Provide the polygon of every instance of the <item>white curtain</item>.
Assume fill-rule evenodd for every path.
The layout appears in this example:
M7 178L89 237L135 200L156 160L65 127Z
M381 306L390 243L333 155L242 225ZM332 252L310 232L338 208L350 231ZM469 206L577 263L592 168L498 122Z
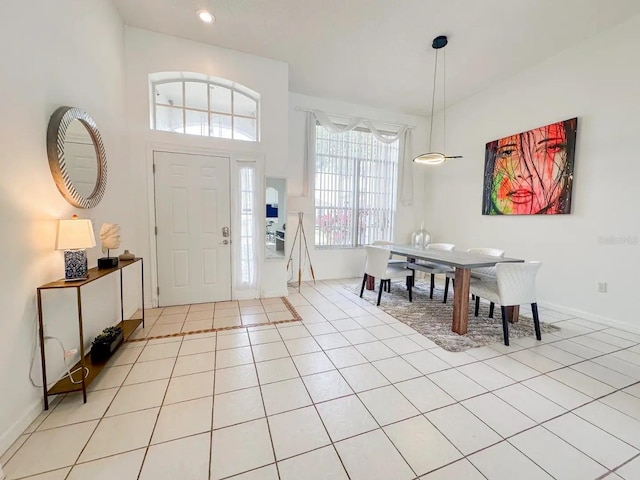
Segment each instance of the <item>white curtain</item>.
M353 130L359 126L363 126L369 130L377 140L383 143L392 143L399 139L399 201L404 206L411 206L413 202L413 181L411 169L413 156L411 149L411 128L402 125L395 134L389 135L378 130L372 121L364 118L354 117L346 119L346 125L333 122L327 113L315 110L307 112L306 131L307 129L305 158L303 176L303 196L310 196L311 190L312 173L314 168L316 154L315 149L315 134L316 122L334 133L341 133Z
M234 252L233 258L239 259L235 263L235 284L236 294L242 291L257 291L258 285L258 266L260 248L263 248L264 232L260 229L261 219L264 215L264 202L259 200L259 195L258 171L256 163L251 161L236 161L236 166L238 185L239 234L236 238L240 239L232 245Z

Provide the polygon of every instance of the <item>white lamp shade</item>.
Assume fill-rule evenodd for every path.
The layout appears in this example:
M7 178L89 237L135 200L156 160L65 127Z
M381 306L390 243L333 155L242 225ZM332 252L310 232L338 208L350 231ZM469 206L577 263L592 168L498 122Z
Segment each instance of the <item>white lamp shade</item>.
M288 197L286 205L288 213L297 213L301 212L305 213L309 211L310 201L310 197L296 196L292 197Z
M87 219L73 219L69 220L59 220L58 228L57 232L56 249L61 250L83 249L93 247L96 245L94 233L91 220Z

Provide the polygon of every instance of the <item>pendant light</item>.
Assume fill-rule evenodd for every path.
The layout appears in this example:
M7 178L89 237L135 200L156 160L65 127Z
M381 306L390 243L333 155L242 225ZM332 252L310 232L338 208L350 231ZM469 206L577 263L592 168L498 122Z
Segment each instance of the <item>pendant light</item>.
M434 74L431 110L431 114L429 136L429 151L420 155L412 160L416 163L430 165L436 165L444 163L447 160L453 158L462 158L462 156L447 156L443 153L432 151L431 144L432 146L433 126L436 86L436 79L438 60L438 52L448 44L448 38L445 36L438 36L433 40L432 45L436 52L434 68ZM446 136L446 118L445 114L446 106L444 102L446 101L445 94L445 82L446 78L443 78L443 135ZM446 72L446 63L443 57L443 77ZM442 53L444 54L444 49Z

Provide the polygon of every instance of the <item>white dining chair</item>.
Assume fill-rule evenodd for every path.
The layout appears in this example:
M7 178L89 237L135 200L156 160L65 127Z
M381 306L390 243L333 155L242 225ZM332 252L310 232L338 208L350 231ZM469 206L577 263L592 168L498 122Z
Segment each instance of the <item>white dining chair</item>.
M446 274L454 271L451 267L423 260L417 260L414 262L407 262L407 268L413 271L411 282L413 283L415 279L415 271L421 271L430 275L430 294L429 298L432 299L433 295L436 274ZM454 244L446 243L431 243L425 248L430 249L448 251L452 251L456 248Z
M376 246L389 246L394 245L394 242L383 240L376 240L371 243L371 245ZM406 263L406 259L397 259L390 255L390 258L388 262L391 266L391 264L402 265L404 266Z
M390 289L391 279L405 279L408 289L409 297L409 301L412 302L412 285L409 271L404 265L404 261L402 265L389 264L389 250L371 246L366 246L366 260L360 296L362 298L368 276L372 276L379 280L379 288L377 301L377 305L380 306L382 293L387 285Z
M475 311L475 316L478 316L480 297L501 306L503 328L504 344L509 346L509 334L506 307L530 304L533 316L536 339L541 341L541 334L537 304L537 299L535 281L537 273L542 264L539 260L523 263L498 263L495 268L496 272L495 280L471 278L470 292L476 296Z
M483 267L472 269L470 274L472 278L476 278L490 280L495 280L495 266L491 267ZM475 247L467 249L468 253L504 258L505 251L501 249L480 247ZM445 277L445 287L443 304L447 302L449 286L449 280L455 289L454 281L455 277L455 271L447 273ZM491 302L490 309L490 313L489 317L492 318L494 306Z

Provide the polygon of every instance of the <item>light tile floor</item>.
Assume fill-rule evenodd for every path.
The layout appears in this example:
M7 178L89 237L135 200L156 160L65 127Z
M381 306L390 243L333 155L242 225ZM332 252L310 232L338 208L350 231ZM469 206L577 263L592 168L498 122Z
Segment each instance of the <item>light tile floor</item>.
M544 335L542 343L530 338L512 339L510 348L497 344L452 354L368 303L347 292L337 280L304 285L300 293L292 289L288 299L304 320L300 322L255 327L241 324L285 317L280 299L175 307L148 311L148 327L137 335L142 341L125 343L91 387L87 405L75 394L54 400L52 410L43 413L1 458L8 479L54 480L155 479L313 480L318 479L384 480L621 479L640 479L640 336L542 308L541 320L559 325L559 332ZM191 324L208 328L239 326L232 330L147 340L149 336L188 332Z
M293 320L295 317L281 298L263 299L209 303L193 305L183 305L145 310L145 323L144 328L140 328L132 335L131 340L138 340L190 333L213 329L230 328ZM139 314L134 315L139 318Z

